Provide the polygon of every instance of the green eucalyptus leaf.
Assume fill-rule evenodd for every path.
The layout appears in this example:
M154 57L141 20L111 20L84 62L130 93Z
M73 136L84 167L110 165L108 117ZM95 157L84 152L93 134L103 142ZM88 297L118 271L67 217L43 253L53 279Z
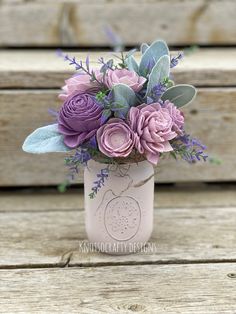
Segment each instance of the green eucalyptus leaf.
M158 41L153 42L149 48L147 48L142 56L141 61L139 67L139 74L146 77L151 71L152 68L160 58L165 55L169 56L169 50L167 45L164 41L160 40L156 40ZM153 65L151 68L150 65L150 64Z
M164 55L158 60L156 64L153 68L150 74L147 86L147 91L145 96L151 96L152 89L159 83L163 82L165 78L169 77L170 67L170 57L166 55Z
M166 90L161 97L161 98L163 101L168 100L173 103L178 107L181 107L186 105L190 103L195 97L197 92L195 88L191 85L183 84L179 84L181 85L176 85Z

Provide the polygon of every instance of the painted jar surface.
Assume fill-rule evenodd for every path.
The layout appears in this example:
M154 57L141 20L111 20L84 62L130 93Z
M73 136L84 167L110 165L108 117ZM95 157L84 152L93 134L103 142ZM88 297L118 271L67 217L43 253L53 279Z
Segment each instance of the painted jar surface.
M118 166L109 166L109 170L108 177L105 179L104 184L98 191L94 198L90 198L89 195L91 193L94 182L98 180L97 176L102 170L107 168L107 165L91 160L85 169L84 174L85 198L85 218L86 230L89 241L100 251L112 254L129 254L140 250L150 238L153 227L153 212L154 190L154 170L152 165L146 161L129 164L122 164Z

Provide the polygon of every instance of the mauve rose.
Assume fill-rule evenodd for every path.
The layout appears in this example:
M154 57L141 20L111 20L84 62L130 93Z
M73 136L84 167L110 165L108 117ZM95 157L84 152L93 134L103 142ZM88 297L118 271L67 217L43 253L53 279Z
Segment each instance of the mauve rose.
M58 131L64 135L64 142L68 147L73 148L77 147L95 135L96 131L100 127L101 123L102 110L101 106L97 103L95 97L89 94L85 93L77 93L67 98L60 110L58 120Z
M90 94L95 93L97 93L101 87L99 83L96 81L91 81L91 76L87 74L80 73L72 77L65 81L66 85L62 87L63 93L59 94L59 98L64 101L72 94L76 92L84 93L85 92L89 92ZM95 76L98 81L102 81L102 76L104 75L97 70L94 71L95 75Z
M141 153L139 154L144 154L147 160L154 164L158 164L160 153L171 151L173 150L172 146L170 145L169 141L177 136L177 133L173 129L173 121L169 113L168 109L164 108L163 109L159 103L155 103L148 105L144 104L137 107L132 107L129 112L128 117L128 121L131 128L135 133L135 145L136 149Z
M130 87L135 92L137 92L141 90L146 80L146 78L139 76L136 72L127 70L128 69L117 69L113 70L108 70L104 78L104 84L110 89L115 85L121 83L126 85Z
M184 116L183 112L180 111L174 104L167 100L166 100L163 105L164 108L168 109L170 115L173 121L173 130L180 135L183 134Z
M98 129L97 134L97 139L99 150L104 154L109 157L127 157L131 153L134 146L134 135L130 128L123 120L116 118L112 118L105 124Z

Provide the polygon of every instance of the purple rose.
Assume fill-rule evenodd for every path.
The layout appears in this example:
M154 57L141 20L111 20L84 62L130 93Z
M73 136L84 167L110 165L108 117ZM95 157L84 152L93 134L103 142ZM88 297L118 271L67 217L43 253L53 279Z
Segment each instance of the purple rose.
M101 87L99 83L96 81L91 81L91 75L81 73L76 75L65 81L66 85L62 87L63 93L60 94L59 97L61 100L65 101L68 97L76 92L84 93L86 92L93 93L97 93ZM102 81L102 77L104 75L97 70L95 70L94 72L97 80Z
M173 130L180 135L184 134L183 133L184 117L183 111L182 113L174 104L167 100L166 100L163 105L164 108L168 109L170 115L173 121Z
M172 146L170 145L169 141L177 136L177 133L173 129L173 122L172 118L169 113L168 109L164 108L163 109L159 103L155 103L148 105L144 104L137 107L132 107L129 112L128 117L129 124L131 128L135 133L135 145L136 149L141 153L139 154L144 154L148 161L154 164L158 164L160 153L171 151L173 150Z
M130 128L123 120L116 118L112 118L105 124L98 129L97 134L97 139L99 150L104 154L109 157L127 157L131 153L134 146L134 135Z
M77 147L87 140L94 136L101 123L102 110L101 106L97 103L95 97L91 95L84 93L77 93L67 98L60 110L59 114L58 123L58 131L64 135L64 142L68 147L73 148Z
M136 72L127 70L128 69L116 69L114 70L108 70L106 73L104 80L104 84L110 89L115 85L121 83L126 85L130 87L135 92L137 92L141 90L146 80L146 78L139 76Z

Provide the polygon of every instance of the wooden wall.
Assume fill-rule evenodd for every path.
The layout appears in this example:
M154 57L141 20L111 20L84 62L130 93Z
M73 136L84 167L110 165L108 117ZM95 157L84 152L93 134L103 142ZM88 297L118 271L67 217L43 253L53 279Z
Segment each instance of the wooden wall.
M109 44L103 30L107 25L111 25L120 35L126 45L133 45L146 41L150 42L158 37L163 38L171 45L202 44L236 44L236 36L235 20L236 4L235 0L150 0L59 0L55 1L47 0L2 0L0 4L0 46L56 46L60 45L67 46L82 46L91 47L104 46Z
M100 48L110 46L103 28L109 25L118 32L126 46L134 46L144 41L149 42L157 38L164 38L170 45L181 46L195 44L208 45L208 48L202 48L186 56L181 64L174 70L175 82L195 84L200 90L193 104L185 109L188 130L206 144L210 155L222 160L221 166L208 163L190 166L182 162L176 163L172 160L166 160L157 168L156 182L210 181L236 181L235 141L236 129L236 56L236 21L235 17L236 1L178 0L127 0L123 1L113 0L78 0L74 1L2 0L0 5L0 171L0 186L53 185L62 182L66 173L63 164L63 155L57 154L38 156L26 154L21 151L21 146L24 139L33 129L51 122L52 118L48 114L48 108L58 109L60 103L57 97L60 87L68 76L72 74L72 69L56 56L54 47L74 47L75 52L69 52L84 60L86 53L77 51L83 47ZM95 65L99 52L90 52L91 58Z

